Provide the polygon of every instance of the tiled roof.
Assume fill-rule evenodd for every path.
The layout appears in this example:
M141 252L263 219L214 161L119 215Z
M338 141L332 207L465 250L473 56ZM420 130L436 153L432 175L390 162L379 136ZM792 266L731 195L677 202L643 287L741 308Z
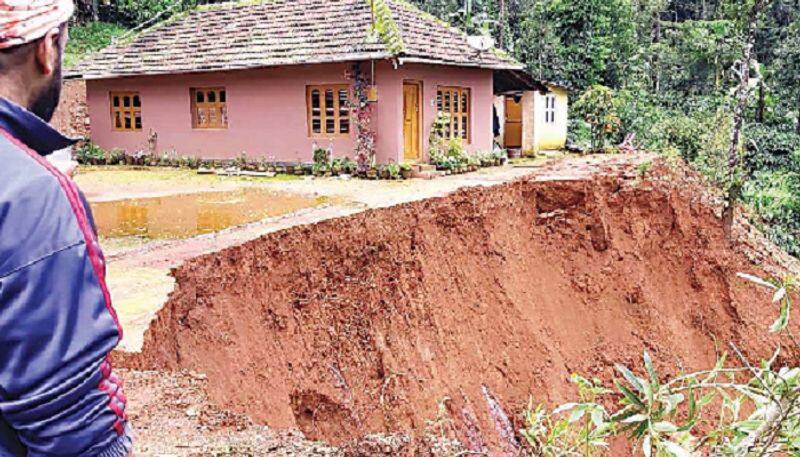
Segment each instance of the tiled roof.
M97 53L67 71L67 77L97 79L130 76L230 70L286 65L353 61L375 59L406 58L435 63L493 68L521 68L518 63L494 50L479 52L468 45L465 35L401 0L259 0L210 5L181 14ZM376 31L373 32L371 4L375 5Z
M403 54L406 61L414 59L436 63L483 67L499 69L521 69L522 65L503 55L502 51L494 49L481 52L468 44L466 35L463 31L450 26L439 19L418 9L404 0L385 0L390 6L393 17L400 30L404 45Z

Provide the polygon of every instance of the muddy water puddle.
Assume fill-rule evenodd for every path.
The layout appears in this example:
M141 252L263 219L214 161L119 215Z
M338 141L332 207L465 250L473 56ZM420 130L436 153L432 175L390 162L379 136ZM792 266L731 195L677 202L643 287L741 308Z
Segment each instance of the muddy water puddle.
M306 208L315 207L327 202L326 197L314 197L254 188L246 188L232 191L183 194L151 198L131 199L91 203L99 234L105 238L137 237L147 239L180 239L219 231L224 229L294 212Z

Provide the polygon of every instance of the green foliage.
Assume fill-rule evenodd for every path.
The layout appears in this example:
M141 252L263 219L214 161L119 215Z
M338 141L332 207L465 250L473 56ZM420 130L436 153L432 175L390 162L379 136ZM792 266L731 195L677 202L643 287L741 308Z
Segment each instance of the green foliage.
M605 453L608 446L607 439L611 434L615 425L609 421L610 416L605 407L597 402L600 396L607 395L610 391L602 387L599 380L588 380L575 374L570 378L578 388L580 402L563 404L549 412L542 404L535 407L531 404L524 416L526 426L520 431L535 456L560 457L567 455L579 455L589 457Z
M618 112L620 101L613 90L605 86L595 85L583 93L574 105L575 114L582 117L589 126L592 150L603 151L608 144L609 140L615 137L621 125L621 121Z
M528 8L520 8L521 24L519 31L519 38L515 43L517 57L526 62L533 73L541 78L566 81L577 87L587 87L598 84L615 85L625 79L634 50L635 24L633 18L634 9L630 0L552 0L539 2L530 2Z
M170 0L115 0L116 12L120 15L120 20L133 24L140 24L154 18L160 14L168 12L178 12L185 9L192 8L196 5L196 1Z
M335 173L342 173L352 175L357 172L357 163L353 160L348 157L344 157L342 158L334 158L331 163L331 170Z
M386 175L390 179L399 179L401 170L401 168L399 164L392 162L384 165L383 169Z
M64 56L64 65L70 67L74 65L90 53L95 52L111 44L112 39L123 34L127 29L124 27L116 24L103 22L93 22L85 25L77 25L70 28L69 31L70 38L67 45Z
M792 255L800 256L800 173L791 171L762 171L755 174L754 178L745 184L743 191L743 199L755 212L758 220L769 237L776 243L784 248Z
M104 164L106 160L106 151L92 142L85 142L75 149L74 156L76 161L81 164Z
M532 456L589 456L609 454L608 444L611 439L622 437L635 449L633 454L649 457L688 457L696 455L710 455L743 457L773 455L797 455L800 449L800 367L778 366L780 349L769 359L758 364L749 362L732 341L731 346L740 363L734 366L728 363L726 354L722 354L714 367L708 370L672 376L660 375L649 353L644 350L642 363L636 371L620 364L615 365L618 376L612 389L607 389L597 380L590 381L575 374L572 379L578 388L579 401L562 405L550 410L541 405L529 407L525 415L525 427L520 431L529 446ZM798 278L767 281L751 275L739 273L740 277L770 290L773 304L779 307L778 317L768 331L790 334L795 350L799 348L789 329L793 293L798 293Z
M445 170L451 170L456 169L469 163L469 157L464 147L462 140L454 138L455 139L444 140L439 143L436 148L431 149L430 155L432 164L436 165L438 169Z
M375 31L378 35L383 43L387 47L388 51L394 54L402 54L405 50L405 46L399 29L393 17L390 9L385 0L375 0L372 2L375 20Z
M781 127L761 124L753 124L748 126L745 132L746 144L746 152L745 159L748 170L755 171L780 169L789 171L800 172L800 135L793 131Z
M313 148L313 161L315 165L328 167L331 163L331 150L321 147L320 147L315 144Z

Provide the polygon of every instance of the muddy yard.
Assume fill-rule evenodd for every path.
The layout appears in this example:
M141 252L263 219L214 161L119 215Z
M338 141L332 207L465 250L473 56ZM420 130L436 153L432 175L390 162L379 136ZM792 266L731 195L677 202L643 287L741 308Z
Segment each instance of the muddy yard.
M528 168L506 168L430 181L387 182L323 180L256 181L234 178L171 176L160 186L158 175L129 177L123 186L109 186L116 171L89 171L77 178L98 209L120 197L155 198L213 192L274 192L277 207L287 197L302 202L279 214L256 215L198 236L150 237L139 231L137 243L110 242L109 277L112 295L126 331L126 340L115 356L128 379L131 418L139 430L137 455L425 455L435 444L445 455L516 455L522 446L515 432L530 398L550 403L572 400L574 393L566 380L574 372L611 380L613 362L633 363L647 347L662 372L713 366L716 340L733 341L754 357L768 355L776 341L763 331L775 317L761 291L734 278L739 271L761 274L798 268L742 220L736 225L737 244L725 240L713 198L695 175L642 156L566 158Z

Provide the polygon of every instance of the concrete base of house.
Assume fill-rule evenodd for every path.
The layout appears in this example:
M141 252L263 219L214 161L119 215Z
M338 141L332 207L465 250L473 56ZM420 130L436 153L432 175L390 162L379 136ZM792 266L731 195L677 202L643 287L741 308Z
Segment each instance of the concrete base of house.
M442 171L438 171L434 165L426 164L416 164L412 166L412 178L429 179L433 179L439 177L445 176L447 174Z

